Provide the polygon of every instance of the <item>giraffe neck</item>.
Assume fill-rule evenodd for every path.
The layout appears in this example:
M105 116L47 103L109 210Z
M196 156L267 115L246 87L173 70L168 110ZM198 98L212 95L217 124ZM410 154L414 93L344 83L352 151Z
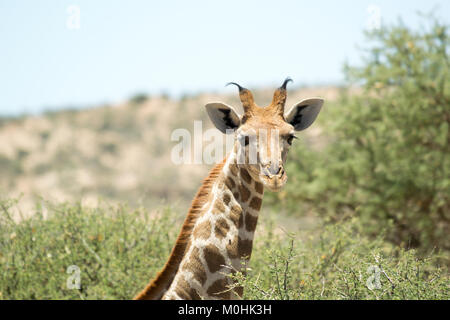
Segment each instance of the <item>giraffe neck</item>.
M156 300L161 299L171 285L179 269L181 261L184 257L188 247L194 226L197 220L205 211L205 205L209 202L212 195L211 191L218 178L222 175L222 170L225 163L225 158L222 163L217 164L210 172L207 178L205 178L194 199L182 226L181 230L176 240L175 244L167 261L161 270L148 284L145 288L134 297L135 300Z
M232 284L230 278L225 275L229 273L242 270L249 261L252 249L252 245L263 194L263 185L259 182L253 180L247 170L236 164L236 155L233 151L229 156L216 180L212 185L208 199L202 207L202 211L195 223L184 254L177 271L169 288L164 295L162 299L228 299L242 296L242 287L230 291L228 286Z

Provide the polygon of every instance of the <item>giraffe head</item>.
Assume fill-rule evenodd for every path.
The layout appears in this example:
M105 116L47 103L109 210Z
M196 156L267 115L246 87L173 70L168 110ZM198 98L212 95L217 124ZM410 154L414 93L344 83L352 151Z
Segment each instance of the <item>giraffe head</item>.
M206 107L209 117L218 129L224 133L235 133L235 150L238 156L238 165L245 167L254 180L263 183L270 191L278 191L283 187L288 177L283 167L290 147L296 137L294 132L306 129L314 122L323 104L323 99L313 98L303 100L294 105L287 113L284 109L287 95L286 85L291 79L287 78L275 92L271 104L266 107L260 107L255 104L251 91L235 83L229 83L238 86L240 99L245 113L240 117L232 107L221 102L208 103Z

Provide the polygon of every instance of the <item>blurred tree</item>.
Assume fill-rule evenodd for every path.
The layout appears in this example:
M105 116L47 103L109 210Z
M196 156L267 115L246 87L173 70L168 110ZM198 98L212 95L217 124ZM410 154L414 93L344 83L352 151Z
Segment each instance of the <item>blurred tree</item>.
M368 233L376 234L383 228L388 227L388 238L395 243L409 247L450 249L450 158L449 133L450 113L449 27L430 17L431 25L423 30L415 32L400 24L379 29L365 34L373 44L366 54L363 65L359 67L345 66L345 72L350 84L356 84L362 87L362 93L357 95L343 94L337 106L328 106L322 124L330 140L327 148L321 152L308 151L301 143L291 153L288 168L291 178L285 194L279 194L290 210L298 212L298 205L301 201L311 206L313 210L336 220L356 215L364 222Z
M138 93L136 94L129 99L130 103L134 105L138 105L143 103L147 101L149 98L149 96L145 93Z

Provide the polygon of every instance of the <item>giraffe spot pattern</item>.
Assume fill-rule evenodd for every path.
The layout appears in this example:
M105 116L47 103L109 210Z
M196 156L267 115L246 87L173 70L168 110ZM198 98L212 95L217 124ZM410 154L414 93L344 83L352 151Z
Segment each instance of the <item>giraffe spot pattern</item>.
M247 183L250 184L252 179L248 172L245 168L241 168L240 171L240 175L243 180Z
M240 193L241 197L241 200L244 202L246 202L249 198L251 194L249 190L250 189L247 189L244 185L240 185L239 188Z
M258 197L253 197L250 203L250 207L255 210L260 210L262 203L262 199Z
M211 231L211 225L209 220L205 221L196 226L193 232L193 234L194 238L201 239L207 239L210 237Z
M228 283L226 278L222 278L217 280L208 288L207 293L208 295L219 298L224 299L230 299L230 292L228 288L227 287Z
M247 213L245 217L245 226L246 230L250 232L251 231L255 231L257 223L258 217L259 216L252 216L252 215Z
M229 194L228 193L224 195L223 198L223 203L227 206L228 206L231 200L231 198Z
M183 265L182 270L192 272L194 278L203 286L206 281L207 276L202 263L200 259L200 250L196 247L194 247L189 258Z
M232 163L229 167L230 174L219 181L218 187L222 194L216 197L214 203L209 208L209 212L224 214L229 207L229 221L219 216L211 229L211 220L202 221L193 231L193 238L208 240L212 233L219 241L224 239L230 230L231 223L241 230L245 227L248 232L253 232L256 227L258 217L249 214L245 215L241 206L234 204L233 197L237 202L246 203L254 210L259 210L262 203L262 198L252 195L252 190L246 186L253 186L256 194L263 195L263 184L256 181L252 184L252 178L247 170ZM208 278L208 272L215 273L220 271L226 263L224 257L217 246L210 244L203 248L193 247L190 255L184 262L181 269L188 271L197 282L205 289L207 294L212 297L226 299L237 296L243 297L243 287L235 287L232 292L226 287L229 282L227 278L218 279L206 290L205 284ZM249 259L252 251L252 239L243 239L237 236L227 241L224 249L227 250L227 259ZM198 292L192 288L182 275L178 280L174 289L177 298L188 299L200 299ZM242 179L238 184L235 178Z
M227 177L225 181L225 185L231 190L235 188L236 184L234 180L230 177Z
M215 230L215 236L221 240L226 237L227 234L230 228L230 227L225 219L221 218L216 221Z
M201 300L201 299L196 290L190 286L184 278L185 277L181 277L177 283L177 287L175 291L177 295L181 298L185 300Z
M230 164L229 168L231 173L233 174L231 175L237 176L238 174L238 169L236 164Z
M239 257L241 258L245 258L249 259L252 251L252 240L247 240L239 239L238 245L238 249Z
M242 226L243 222L243 218L242 209L241 207L237 205L233 205L230 211L230 219L235 225L238 229Z
M259 182L255 182L255 189L259 194L263 194L263 184Z
M233 242L227 244L226 248L228 253L229 258L232 259L241 258L239 259L249 258L251 254L252 248L252 240L245 240L238 237L237 237L231 241Z
M232 240L232 241L230 240L226 247L227 252L230 259L234 259L238 258L238 239L237 237Z
M210 244L210 245L206 246L203 251L205 260L206 260L208 267L209 271L212 273L219 271L222 267L222 265L225 265L225 260L223 256L220 253L219 249L214 245Z
M214 208L215 210L221 213L225 211L225 207L223 202L219 198L215 200Z

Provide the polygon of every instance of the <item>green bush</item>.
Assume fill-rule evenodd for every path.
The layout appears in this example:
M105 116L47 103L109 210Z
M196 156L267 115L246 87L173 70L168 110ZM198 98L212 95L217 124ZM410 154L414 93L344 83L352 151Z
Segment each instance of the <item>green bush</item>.
M430 28L415 32L402 25L382 28L367 35L372 45L365 57L364 64L359 67L346 67L346 74L351 82L362 87L362 93L355 95L343 94L338 103L324 106L321 116L321 122L329 145L321 152L309 151L302 143L290 152L288 171L291 178L284 195L286 207L291 212L298 212L298 203L306 203L307 208L336 220L357 216L361 219L367 233L376 236L382 228L387 230L387 238L394 243L426 252L435 247L450 250L450 148L450 74L448 26L432 20ZM273 196L268 202L273 203L279 200Z
M384 240L384 234L380 233L374 240L364 235L364 229L359 220L354 218L345 222L325 226L321 224L301 236L308 240L301 240L294 234L276 235L270 232L261 239L257 237L253 255L246 276L239 272L230 276L244 287L244 299L269 299L273 300L312 299L381 299L385 300L396 299L449 299L448 276L445 270L435 266L441 259L436 253L420 259L413 250L406 251Z
M139 105L145 102L149 99L149 96L145 93L140 93L136 94L129 99L130 103L134 105Z
M170 252L178 229L173 227L178 221L174 214L168 209L151 214L143 210L132 210L125 207L85 208L78 204L72 205L67 204L53 205L49 203L44 204L49 208L38 207L32 217L19 223L14 222L13 213L17 208L15 200L0 201L0 288L0 299L131 299L161 267ZM80 271L80 290L68 288L67 283L73 274L69 266L77 266Z
M17 207L15 201L0 201L0 299L130 299L141 290L164 264L170 252L182 222L183 217L168 209L150 213L142 209L132 210L123 206L91 208L67 204L37 206L35 215L17 224L12 218ZM435 264L440 258L437 252L424 259L419 259L414 252L397 248L383 239L383 235L379 235L375 240L370 240L363 234L361 225L357 219L324 228L321 224L297 237L291 234L279 233L275 216L265 215L258 227L248 277L236 273L235 278L245 287L245 299L449 299L448 275ZM73 274L69 266L78 266L80 273L80 290L68 288L67 284Z

